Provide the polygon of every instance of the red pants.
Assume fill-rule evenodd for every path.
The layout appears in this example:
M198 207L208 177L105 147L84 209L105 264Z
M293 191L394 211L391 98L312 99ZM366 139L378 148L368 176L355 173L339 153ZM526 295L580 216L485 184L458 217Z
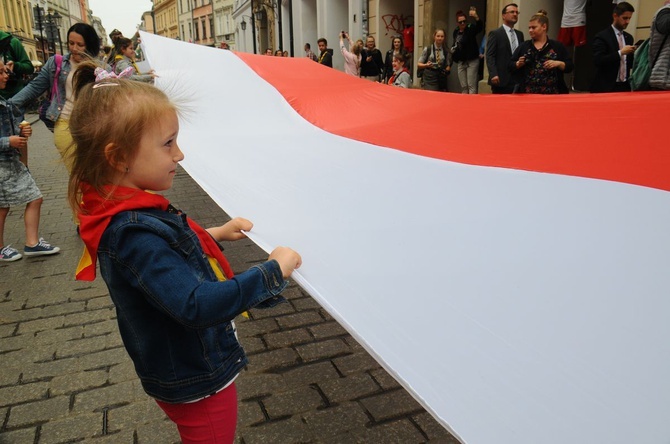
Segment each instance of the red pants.
M193 403L171 404L159 401L155 401L167 415L177 425L183 444L201 443L224 444L229 444L234 442L237 418L237 395L234 383L216 394Z

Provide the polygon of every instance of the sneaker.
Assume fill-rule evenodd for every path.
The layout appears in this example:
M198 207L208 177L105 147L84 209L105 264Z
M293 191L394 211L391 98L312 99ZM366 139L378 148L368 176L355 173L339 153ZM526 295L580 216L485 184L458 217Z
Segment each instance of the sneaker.
M18 260L22 258L22 255L15 249L8 245L0 250L0 261L5 261L9 262Z
M40 238L38 243L34 246L24 246L24 256L33 256L50 255L58 253L61 249L58 247L52 246L42 238Z

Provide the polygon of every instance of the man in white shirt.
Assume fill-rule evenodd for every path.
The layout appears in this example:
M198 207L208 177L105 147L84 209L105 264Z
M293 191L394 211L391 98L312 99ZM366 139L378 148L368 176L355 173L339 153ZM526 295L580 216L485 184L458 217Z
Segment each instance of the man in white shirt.
M591 86L591 92L624 92L631 91L629 77L633 62L633 55L636 48L633 44L633 36L625 31L633 15L634 7L629 3L624 1L617 4L614 9L612 25L597 34L593 42L593 57L597 70Z
M573 46L577 47L586 45L587 41L586 24L586 8L587 0L564 0L564 5L561 23L561 27L557 36L557 40L567 47Z
M500 27L490 32L487 38L486 55L486 62L489 72L489 83L494 94L499 94L512 93L517 82L514 76L509 71L508 67L513 54L516 49L524 39L523 33L513 28L518 20L518 16L519 12L518 7L515 3L511 3L502 8L502 15L503 25Z

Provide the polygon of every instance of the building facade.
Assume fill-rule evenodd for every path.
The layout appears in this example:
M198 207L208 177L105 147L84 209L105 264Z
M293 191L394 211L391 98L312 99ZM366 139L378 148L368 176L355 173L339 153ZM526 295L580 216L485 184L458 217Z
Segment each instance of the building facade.
M42 51L38 51L37 43L33 32L32 3L26 0L14 1L3 1L0 10L0 30L8 32L21 41L30 59L34 61L42 60Z
M154 26L156 34L169 38L175 39L180 38L179 33L177 0L154 0L153 4L154 22L155 22Z
M233 18L234 0L214 0L214 12L215 46L219 47L221 43L226 43L230 49L237 50L236 39L236 26Z
M199 44L207 46L214 46L214 21L212 0L193 0L194 5L192 12L192 17L194 33L194 37L193 42Z

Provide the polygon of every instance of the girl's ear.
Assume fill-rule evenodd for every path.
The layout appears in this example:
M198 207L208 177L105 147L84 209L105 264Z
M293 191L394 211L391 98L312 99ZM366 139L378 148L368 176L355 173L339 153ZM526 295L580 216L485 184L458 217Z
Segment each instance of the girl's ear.
M126 172L128 168L128 164L124 158L119 155L118 148L114 143L109 143L105 146L104 151L105 157L110 166L115 170L122 173Z

